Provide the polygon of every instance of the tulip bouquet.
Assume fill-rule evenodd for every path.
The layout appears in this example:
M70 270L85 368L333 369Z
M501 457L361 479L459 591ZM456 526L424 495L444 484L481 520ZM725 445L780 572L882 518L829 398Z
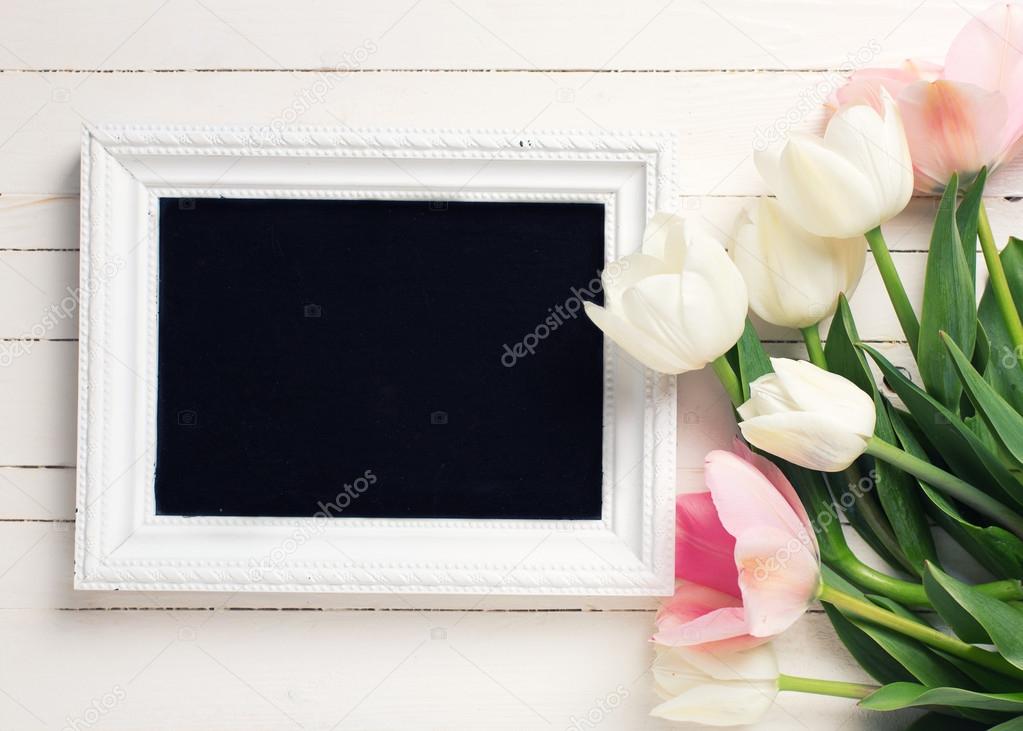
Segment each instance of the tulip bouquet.
M733 403L743 441L706 455L705 491L677 497L676 594L658 612L653 673L663 703L652 712L665 718L721 725L755 722L781 690L856 698L862 707L884 711L918 707L956 718L956 727L1023 729L1023 323L1023 241L1012 238L999 253L984 208L986 176L1016 155L1023 135L1023 8L1000 3L972 21L955 40L942 67L911 61L901 68L858 70L830 102L832 114L822 137L794 133L778 148L756 153L756 165L771 193L740 215L730 253L712 236L669 214L655 215L623 275L605 281L605 306L586 305L588 317L629 354L654 370L673 375L711 365ZM799 619L814 600L822 602L838 636L878 686L782 675L767 643ZM859 338L848 300L857 286L870 248L920 377L913 378ZM906 207L914 190L939 197L927 259L922 306L914 309L889 253L881 227ZM748 314L801 332L809 360L768 357ZM864 563L848 543L835 506L889 568ZM966 581L947 566L966 557L986 581ZM989 276L977 306L978 244ZM830 318L825 340L819 324Z

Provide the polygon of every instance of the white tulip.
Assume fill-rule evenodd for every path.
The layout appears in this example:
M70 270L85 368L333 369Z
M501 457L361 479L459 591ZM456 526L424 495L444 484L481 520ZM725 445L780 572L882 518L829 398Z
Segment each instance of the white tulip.
M748 304L746 286L741 275L721 244L707 235L693 230L691 224L669 214L656 214L647 226L641 251L618 260L603 273L604 308L588 302L584 308L590 319L622 348L649 368L669 375L700 369L721 356L738 340L744 328Z
M806 361L772 358L773 372L760 377L750 384L751 398L737 409L742 420L739 425L742 434L750 444L794 464L811 469L832 472L844 470L865 451L874 430L876 415L873 399L847 379L824 370Z
M650 712L652 716L680 722L691 722L715 726L724 726L753 724L762 719L773 703L778 692L779 671L773 650L766 644L752 649L730 653L718 653L675 647L656 646L656 658L652 668L656 692L665 701Z
M802 329L815 324L834 313L840 292L850 297L858 284L864 268L867 244L862 236L846 239L834 239L816 236L799 227L780 207L775 200L764 197L741 214L736 234L733 258L747 284L750 308L765 321L783 327Z
M768 187L788 214L809 231L819 236L847 238L864 234L898 214L907 204L913 191L913 168L906 136L898 109L887 91L882 90L883 116L869 105L859 104L843 108L831 118L823 138L803 133L793 133L783 146L755 152L756 166Z

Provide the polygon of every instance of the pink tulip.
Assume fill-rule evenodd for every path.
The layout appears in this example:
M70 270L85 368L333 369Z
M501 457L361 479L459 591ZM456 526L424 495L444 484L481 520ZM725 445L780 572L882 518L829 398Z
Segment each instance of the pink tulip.
M672 599L658 613L654 641L662 645L695 647L715 651L732 651L757 646L783 631L799 618L816 595L820 582L820 562L817 544L810 521L790 483L774 464L737 442L734 453L716 450L706 457L705 479L709 492L679 495L676 504L676 577L681 580Z
M997 3L968 23L955 38L947 54L943 68L921 62L908 61L898 69L868 68L853 73L847 84L837 90L831 102L832 108L865 102L880 110L880 88L885 88L897 100L908 140L914 168L915 186L921 192L941 191L955 171L967 182L985 166L992 170L1010 161L1019 151L1023 134L1023 50L1023 8L1009 3Z

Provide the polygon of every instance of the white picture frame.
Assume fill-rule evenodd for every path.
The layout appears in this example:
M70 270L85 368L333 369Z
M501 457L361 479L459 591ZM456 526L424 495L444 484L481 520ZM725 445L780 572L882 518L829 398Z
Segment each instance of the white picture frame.
M156 515L154 499L158 307L158 218L160 197L244 197L599 202L605 205L605 263L638 249L646 221L658 208L674 208L675 148L673 137L661 133L565 131L379 130L288 128L273 133L253 128L106 126L84 129L81 178L81 299L75 588L89 590L168 590L623 595L667 596L673 589L676 426L675 380L644 369L605 339L602 514L599 520L535 521L531 520L191 517Z

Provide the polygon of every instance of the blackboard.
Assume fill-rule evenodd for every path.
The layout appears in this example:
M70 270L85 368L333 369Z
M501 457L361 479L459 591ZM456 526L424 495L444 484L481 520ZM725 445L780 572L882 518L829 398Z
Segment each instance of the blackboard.
M500 202L162 198L159 211L159 293L156 503L158 515L204 516L593 519L601 515L603 380L602 335L582 314L581 300L602 301L595 277L603 266L604 212L601 204Z

